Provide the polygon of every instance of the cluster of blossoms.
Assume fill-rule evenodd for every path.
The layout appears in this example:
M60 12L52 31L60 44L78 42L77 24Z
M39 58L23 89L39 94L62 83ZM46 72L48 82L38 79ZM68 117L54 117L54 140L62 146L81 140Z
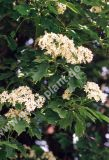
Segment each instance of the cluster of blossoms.
M66 5L61 3L57 3L57 8L58 14L64 14L64 13L66 9Z
M74 43L72 39L71 41L68 37L61 34L49 33L46 32L45 35L39 38L38 43L39 47L43 50L45 50L45 54L50 55L53 57L51 58L55 58L59 56L60 56L66 59L67 63L74 64L88 63L92 61L93 57L93 55L91 51L89 49L82 46L80 46L76 48Z
M107 96L107 94L106 94L101 91L99 86L97 86L99 85L93 82L86 82L88 83L84 86L84 90L87 94L88 99L95 99L96 102L101 101L103 104L106 100Z
M4 92L0 94L0 102L1 104L4 103L8 102L9 103L13 105L14 107L17 103L20 104L21 104L25 106L26 107L26 111L29 112L34 111L36 107L37 108L41 108L44 105L45 99L44 97L39 95L40 94L35 93L37 94L33 94L31 89L29 87L25 86L21 86L18 88L11 91L13 92L9 93L6 91L4 91Z
M102 6L93 6L90 10L90 12L95 13L100 13L102 10Z
M2 104L7 102L9 98L9 95L7 91L5 91L1 93L0 96L0 103Z
M44 153L41 158L41 160L46 160L44 159L51 160L56 160L56 159L53 154L52 152L44 152Z
M78 63L81 63L79 64L84 63L86 64L87 62L90 63L91 62L93 58L93 54L92 53L89 49L82 46L79 46L77 49L77 53Z
M21 110L17 110L12 108L8 111L9 112L4 115L8 118L13 118L11 119L16 118L23 119L24 120L28 123L30 123L30 118L28 117L32 115L29 113L29 112Z
M66 89L64 92L64 94L62 96L63 99L69 100L71 96L72 93L68 90L70 89Z
M28 158L33 159L31 158L35 159L34 158L36 159L36 155L35 150L31 149L29 146L25 145L23 145L27 152L27 154Z

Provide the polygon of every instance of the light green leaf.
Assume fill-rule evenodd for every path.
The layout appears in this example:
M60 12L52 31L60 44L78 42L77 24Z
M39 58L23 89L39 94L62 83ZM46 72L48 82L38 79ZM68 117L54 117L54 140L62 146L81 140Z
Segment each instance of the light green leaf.
M8 141L0 141L0 145L4 145L10 147L14 149L17 149L18 151L18 146L15 144L13 144Z
M85 107L88 111L92 113L92 115L94 115L97 119L105 121L109 123L109 118L101 113L97 111L95 111L87 107Z
M18 121L18 123L14 126L13 130L14 129L18 134L19 135L26 130L27 125L28 126L26 122L22 120Z
M83 121L79 120L76 120L75 128L75 132L77 136L81 137L84 133L85 129L85 123L84 125Z
M55 107L57 108L52 108L53 111L57 113L58 113L59 117L61 118L65 118L67 114L67 111L64 110L60 108Z

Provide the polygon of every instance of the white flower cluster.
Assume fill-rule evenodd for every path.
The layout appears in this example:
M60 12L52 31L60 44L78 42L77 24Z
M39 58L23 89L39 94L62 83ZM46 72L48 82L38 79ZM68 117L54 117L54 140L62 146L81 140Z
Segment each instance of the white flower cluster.
M41 158L43 160L43 159L46 160L44 159L51 160L56 160L56 159L53 154L52 152L44 152L44 153Z
M26 145L23 145L27 152L27 157L31 159L35 159L34 158L36 159L36 155L35 150L31 149L32 148Z
M64 13L66 9L67 8L65 4L59 3L57 3L57 8L58 14L64 14Z
M90 10L90 12L95 13L100 13L102 10L102 6L93 6Z
M7 91L3 91L0 95L0 103L2 104L7 102L9 98L9 95Z
M89 49L82 46L79 46L77 49L78 59L78 63L81 63L79 64L84 63L86 64L87 62L90 63L91 62L93 58L93 54L92 53Z
M9 93L5 91L1 94L0 95L0 102L1 104L4 103L8 102L9 103L13 105L14 107L17 103L22 104L26 107L26 111L29 112L34 111L36 107L37 108L41 108L44 105L45 99L44 97L39 95L40 94L35 93L37 94L33 94L31 89L29 87L25 86L20 86L19 88L12 90L12 92L8 94Z
M66 59L67 63L76 64L87 63L91 62L93 58L93 54L92 53L89 49L82 46L81 46L77 48L76 48L72 39L71 41L68 37L61 34L49 33L46 32L44 36L40 37L38 41L38 45L39 45L41 49L46 51L45 54L50 55L54 58L55 58L59 56L61 56Z
M64 92L64 94L62 96L63 99L69 100L71 96L72 93L68 90L70 89L66 89Z
M96 102L101 101L102 101L103 104L106 100L107 96L107 94L106 94L101 91L99 86L97 86L99 85L93 82L86 82L88 83L84 86L84 90L87 94L88 99L95 99Z
M29 113L29 112L21 110L17 110L12 108L4 115L8 118L20 118L24 120L28 123L30 123L30 118L28 117L32 115Z

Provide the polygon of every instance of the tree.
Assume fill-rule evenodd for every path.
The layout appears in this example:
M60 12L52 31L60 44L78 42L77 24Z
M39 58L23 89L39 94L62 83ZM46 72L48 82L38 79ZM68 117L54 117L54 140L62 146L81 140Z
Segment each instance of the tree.
M87 157L81 149L81 144L87 145L87 141L83 138L80 138L78 145L80 152L76 151L75 146L73 146L71 140L73 134L79 137L83 136L87 137L88 130L87 123L91 123L91 127L98 119L102 123L109 122L109 117L99 112L98 106L103 106L106 104L107 96L100 88L100 70L103 65L108 66L109 36L108 15L109 5L107 1L99 0L94 1L80 0L32 0L30 1L0 0L1 9L0 12L0 92L1 90L0 99L1 123L0 127L1 143L0 141L1 151L0 156L2 160L9 159L15 159L16 155L20 159L34 159L39 157L43 154L42 159L53 156L52 152L49 153L49 156L44 153L36 147L34 141L36 138L41 139L44 135L47 139L47 135L45 130L47 130L50 126L57 129L57 133L55 137L64 152L67 149L65 157L69 153L70 147L73 152L71 157L73 157L80 153L84 155L79 159L87 159ZM36 154L34 158L27 154L27 150L30 154L36 151ZM26 142L20 138L26 136L28 137ZM103 154L109 151L104 150ZM31 146L29 147L25 146L24 144ZM92 151L91 154L95 155ZM31 149L35 150L32 152Z

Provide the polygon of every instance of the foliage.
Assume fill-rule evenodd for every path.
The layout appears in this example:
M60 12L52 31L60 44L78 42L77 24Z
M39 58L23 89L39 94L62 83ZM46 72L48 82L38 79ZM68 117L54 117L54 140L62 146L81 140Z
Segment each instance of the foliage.
M5 90L10 92L14 89L20 86L29 86L34 93L38 92L42 96L51 87L63 76L69 81L57 89L59 90L52 94L50 90L50 99L46 99L45 103L43 107L32 112L31 115L31 123L29 124L25 121L21 120L13 127L2 135L0 145L1 146L0 155L1 160L16 158L16 154L21 153L23 157L28 160L26 152L23 146L23 142L19 142L19 138L22 134L26 135L27 134L32 138L36 138L41 139L43 135L43 127L51 124L59 127L59 129L67 132L74 133L80 137L86 134L87 122L96 123L97 120L108 122L109 122L109 118L98 111L101 104L100 102L96 103L87 98L83 88L87 81L94 81L98 83L98 78L100 78L100 70L103 65L108 66L109 64L108 57L109 59L109 26L108 22L109 12L109 6L108 2L101 0L80 0L59 0L58 2L65 4L67 8L64 14L58 14L56 2L52 0L33 0L29 1L19 0L0 0L1 9L0 10L0 90L1 94ZM43 50L41 50L35 42L39 37L44 35L47 32L52 32L65 35L75 42L76 47L81 45L91 49L94 55L94 59L91 64L74 65L66 63L65 59L59 57L55 59L48 55L45 55ZM0 106L1 117L0 118L0 127L1 129L5 127L9 120L5 115L12 106L7 103ZM69 100L64 100L62 96L64 92L68 88L73 92ZM80 68L79 72L75 72L73 77L69 78L69 69L75 69L76 66ZM64 141L67 146L68 143L66 138L60 137L58 134L57 139L63 138L62 142L64 148ZM93 7L101 9L99 13L90 11ZM31 37L34 41L34 43L30 45L26 45L26 43ZM23 105L17 104L14 108L16 109L23 108ZM85 154L81 160L89 158ZM83 149L79 145L81 152ZM94 157L94 151L91 151ZM38 149L35 148L36 154ZM85 144L84 140L84 148L86 147ZM95 157L90 160L95 160ZM78 79L78 74L80 78ZM82 145L81 140L80 143ZM92 147L93 150L94 145ZM103 154L105 154L105 150Z

